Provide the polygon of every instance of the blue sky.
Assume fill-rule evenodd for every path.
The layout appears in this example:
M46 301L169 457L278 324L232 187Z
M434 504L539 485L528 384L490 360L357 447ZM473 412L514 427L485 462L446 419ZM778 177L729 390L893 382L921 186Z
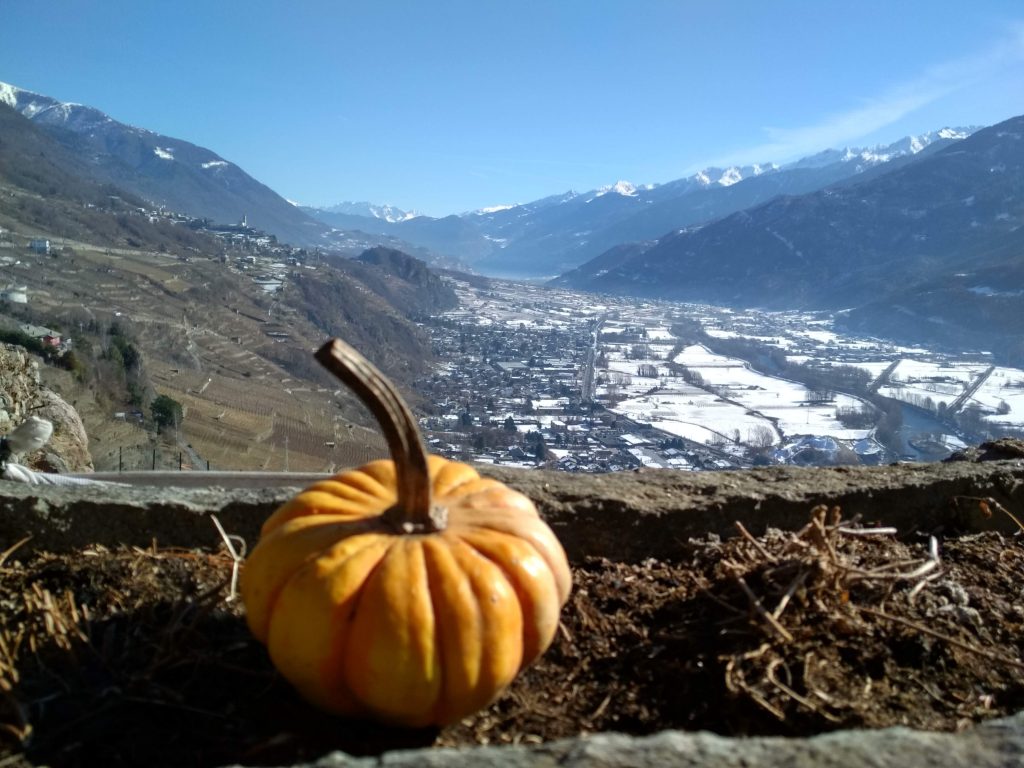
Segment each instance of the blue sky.
M669 182L707 165L791 160L829 147L870 145L945 126L990 124L1024 112L1024 4L1017 0L885 0L633 0L311 1L178 0L173 3L71 0L0 0L0 80L60 99L93 105L121 121L194 142L219 153L289 199L322 206L345 200L370 200L437 215L530 200L571 189L583 191L624 179L637 183Z

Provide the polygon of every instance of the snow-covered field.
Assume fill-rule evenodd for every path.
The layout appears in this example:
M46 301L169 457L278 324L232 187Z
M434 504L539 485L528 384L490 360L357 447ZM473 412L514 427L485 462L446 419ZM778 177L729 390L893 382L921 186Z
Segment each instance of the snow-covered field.
M666 361L658 359L626 360L629 344L604 345L608 358L607 367L599 371L603 382L597 392L602 395L613 393L626 398L610 409L639 422L649 423L666 432L702 443L740 440L744 443L768 442L778 445L783 435L825 435L844 440L856 440L867 436L871 430L846 428L836 418L837 408L860 409L865 403L853 397L838 394L834 402L810 403L808 390L802 384L756 373L739 360L714 354L700 344L687 347L673 361L699 373L706 385L715 388L718 394L686 383L681 377L673 376ZM657 369L657 377L640 376L639 371L648 367Z
M743 361L714 354L702 345L692 345L681 351L674 361L699 374L707 385L715 387L727 398L774 421L785 435L825 435L848 440L856 440L867 436L871 430L846 428L836 418L837 409L859 409L865 407L865 402L847 395L837 394L833 402L823 403L809 402L809 392L805 386L796 382L764 375L751 370Z
M964 392L967 386L986 370L987 366L982 363L940 363L909 359L902 359L889 378L889 384L879 389L879 394L915 405L925 405L930 401L936 407L941 403L949 404Z
M1024 428L1024 370L997 366L976 393L968 401L968 405L975 403L991 413L985 417L987 422L1007 427Z
M751 413L744 407L726 402L707 392L684 384L682 387L624 400L611 410L642 423L648 423L668 433L701 443L732 442L738 435L741 442L750 443L762 434L766 436L771 435L771 444L776 444L779 439L769 420Z

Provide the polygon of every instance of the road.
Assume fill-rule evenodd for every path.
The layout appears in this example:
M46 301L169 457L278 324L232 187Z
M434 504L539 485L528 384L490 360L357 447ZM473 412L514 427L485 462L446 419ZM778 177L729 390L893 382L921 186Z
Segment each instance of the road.
M595 390L595 367L600 330L606 318L603 314L601 317L596 320L595 325L592 331L592 342L587 354L587 359L584 365L581 392L581 402L587 403L593 402Z

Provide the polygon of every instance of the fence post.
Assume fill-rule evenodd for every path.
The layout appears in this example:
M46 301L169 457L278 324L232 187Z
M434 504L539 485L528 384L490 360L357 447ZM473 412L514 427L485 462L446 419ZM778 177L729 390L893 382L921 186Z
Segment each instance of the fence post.
M154 446L152 452L152 470L156 471L155 470L156 466L156 460L157 450L156 446Z

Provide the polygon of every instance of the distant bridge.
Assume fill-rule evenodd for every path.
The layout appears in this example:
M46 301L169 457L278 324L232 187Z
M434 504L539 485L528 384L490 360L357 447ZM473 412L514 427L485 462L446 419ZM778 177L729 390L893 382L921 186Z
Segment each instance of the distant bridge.
M947 410L951 414L959 412L987 380L995 370L995 366L991 365L972 382L950 405Z

